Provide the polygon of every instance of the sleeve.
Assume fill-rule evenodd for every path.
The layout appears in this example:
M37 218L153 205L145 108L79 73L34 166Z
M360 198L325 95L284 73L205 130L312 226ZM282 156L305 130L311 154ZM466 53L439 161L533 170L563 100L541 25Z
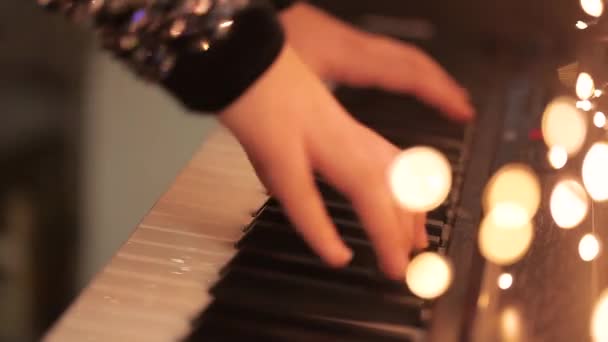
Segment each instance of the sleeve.
M253 84L275 60L282 49L285 39L281 26L276 17L276 10L266 0L37 0L46 8L63 12L76 19L92 19L103 46L128 65L140 77L163 86L188 109L199 112L218 112L233 102Z
M282 10L286 9L291 6L297 2L296 0L272 0L272 2L275 7L278 11L282 11Z

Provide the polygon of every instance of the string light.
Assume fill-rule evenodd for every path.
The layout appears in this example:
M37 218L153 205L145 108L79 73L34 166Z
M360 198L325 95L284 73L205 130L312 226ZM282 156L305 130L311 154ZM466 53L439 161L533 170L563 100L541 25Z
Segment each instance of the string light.
M486 186L483 196L483 203L485 212L491 212L491 210L500 204L510 203L516 205L521 208L527 213L527 222L535 215L540 203L541 193L540 181L532 169L528 165L517 163L512 163L501 167L492 177Z
M521 216L524 211L521 208L517 211L516 206L506 205L499 205L492 210L482 221L479 231L479 243L480 253L488 260L499 265L509 265L515 263L523 257L530 247L534 234L532 223L528 221L521 223L522 219L528 219L527 215Z
M605 114L603 112L597 111L599 112L596 112L593 118L593 122L595 126L599 128L603 128L606 124L607 119L606 118Z
M603 92L601 89L596 89L594 92L594 97L598 97L602 96Z
M580 241L578 246L579 254L582 260L588 262L592 261L592 260L596 259L599 254L600 250L600 244L598 238L593 234L590 233L583 236Z
M587 196L582 186L575 180L567 179L569 180L562 180L556 184L551 194L550 201L550 212L556 224L560 227L566 229L573 228L582 222L588 212L589 205Z
M593 78L592 79L591 75L585 72L583 72L578 75L575 88L577 96L582 100L587 100L593 96L595 89Z
M518 342L522 340L522 330L525 330L522 328L523 322L522 324L521 316L517 310L513 307L508 306L502 312L500 316L501 330L501 337L500 341L505 342Z
M584 158L582 168L582 174L583 182L587 191L593 200L598 201L604 201L608 200L608 143L604 142L599 142L592 145Z
M542 131L545 142L549 147L556 146L562 146L568 153L568 155L572 155L579 151L585 140L587 132L587 119L585 115L574 106L574 100L570 98L560 97L548 104L543 115L542 122Z
M438 150L428 147L421 146L408 149L400 153L393 162L389 170L389 180L392 192L398 203L409 210L417 212L426 212L434 209L443 203L447 197L451 187L452 177L452 173L450 165L447 159Z
M604 342L608 341L608 325L605 323L608 322L608 289L603 291L594 307L592 314L591 321L591 334L593 341L598 342Z
M512 286L513 282L513 278L511 274L507 273L502 273L498 278L498 285L500 289L505 290L509 289Z
M415 256L410 263L406 272L406 283L411 291L420 298L431 299L441 296L450 287L452 280L452 269L450 264L446 258L436 253L430 252L425 252Z
M588 100L584 100L580 101L577 101L576 103L576 107L582 110L586 111L590 111L593 107L592 103Z
M568 156L567 152L563 147L559 146L556 145L551 147L548 152L548 160L551 166L555 169L559 169L563 168L566 164L568 160Z
M589 27L588 26L585 22L579 20L578 22L577 20L576 26L578 29L583 30Z
M602 0L580 0L580 2L581 6L585 13L586 13L591 16L596 17L600 17L602 14L604 9L604 5Z

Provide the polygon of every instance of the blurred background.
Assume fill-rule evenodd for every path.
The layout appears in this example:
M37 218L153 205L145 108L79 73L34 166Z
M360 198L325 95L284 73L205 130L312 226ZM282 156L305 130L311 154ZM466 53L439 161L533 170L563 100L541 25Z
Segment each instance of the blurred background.
M158 89L134 78L128 70L99 49L90 30L54 14L49 14L37 7L35 0L0 1L0 304L0 341L35 341L58 316L120 245L192 155L215 123L211 118L187 114L171 99Z

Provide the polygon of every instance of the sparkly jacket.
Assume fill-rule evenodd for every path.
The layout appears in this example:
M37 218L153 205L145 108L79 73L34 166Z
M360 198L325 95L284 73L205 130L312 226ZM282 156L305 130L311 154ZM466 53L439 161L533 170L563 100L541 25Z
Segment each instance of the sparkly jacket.
M275 60L284 43L284 35L275 13L290 5L294 0L176 0L38 0L39 4L48 9L60 11L78 21L91 19L103 46L128 64L139 76L162 85L189 109L198 112L216 112L226 107L241 95Z

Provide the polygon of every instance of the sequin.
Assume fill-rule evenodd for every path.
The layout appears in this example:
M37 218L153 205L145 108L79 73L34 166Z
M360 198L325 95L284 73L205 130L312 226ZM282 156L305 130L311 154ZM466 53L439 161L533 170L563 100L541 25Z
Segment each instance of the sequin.
M82 17L95 19L103 46L112 51L120 58L125 59L137 73L147 79L158 80L167 76L174 68L181 54L190 53L204 53L211 49L215 40L223 38L233 27L235 13L250 4L250 0L37 0L40 5L52 9L58 9L73 17Z
M186 20L182 19L178 19L173 22L169 32L170 36L174 38L178 38L180 36L185 32L187 25L187 24Z

